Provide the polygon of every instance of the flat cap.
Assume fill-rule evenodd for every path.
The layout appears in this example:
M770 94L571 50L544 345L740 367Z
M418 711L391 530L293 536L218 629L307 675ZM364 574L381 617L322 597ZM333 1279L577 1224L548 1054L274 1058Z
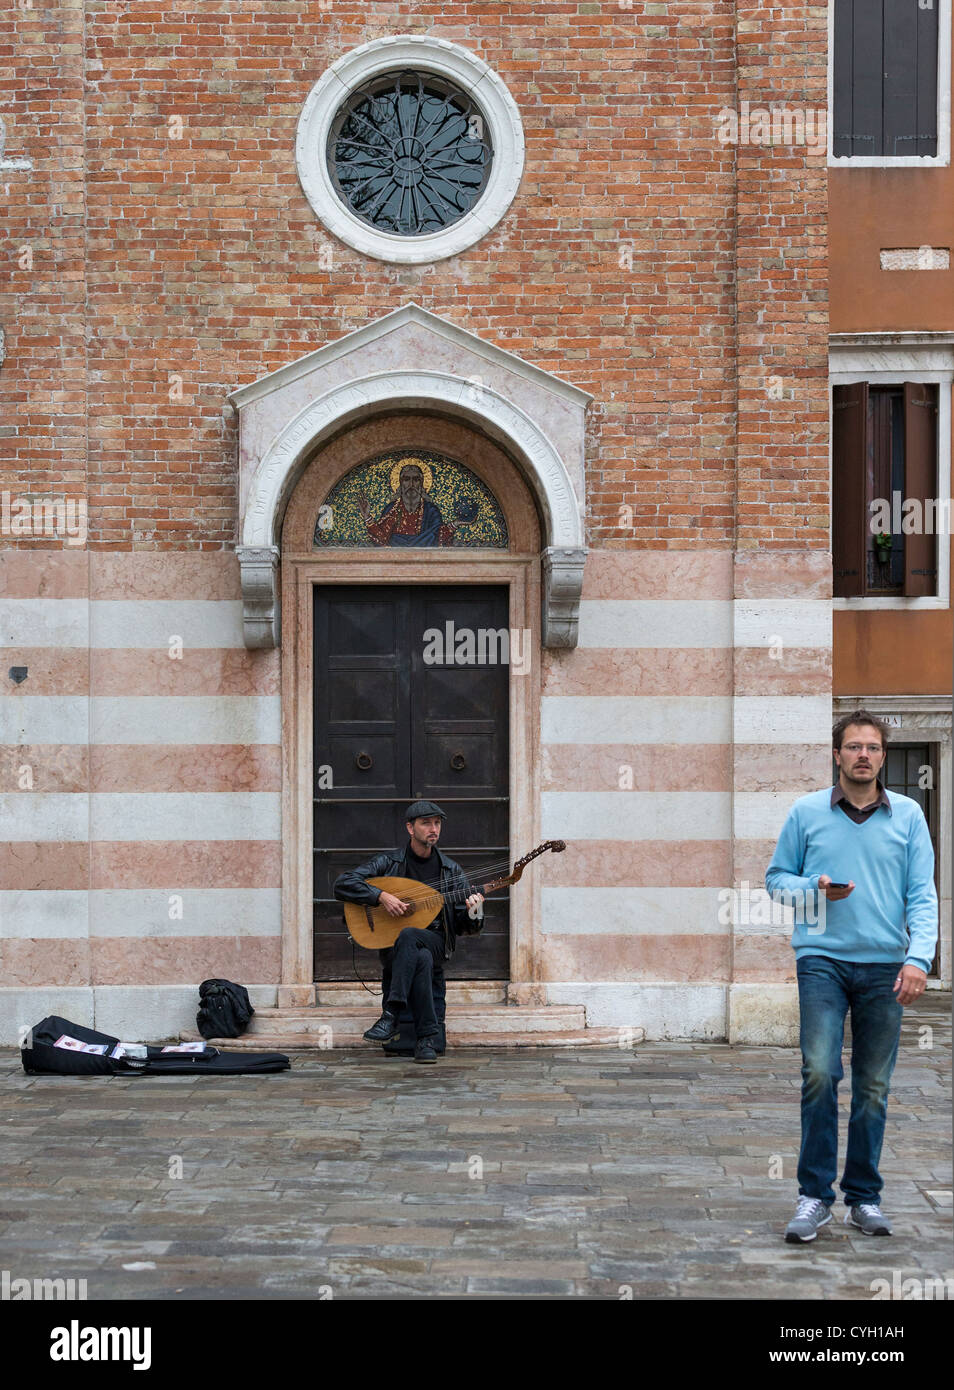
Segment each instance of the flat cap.
M429 800L418 800L408 806L405 815L405 821L412 821L418 818L436 816L446 818L445 814L437 804Z

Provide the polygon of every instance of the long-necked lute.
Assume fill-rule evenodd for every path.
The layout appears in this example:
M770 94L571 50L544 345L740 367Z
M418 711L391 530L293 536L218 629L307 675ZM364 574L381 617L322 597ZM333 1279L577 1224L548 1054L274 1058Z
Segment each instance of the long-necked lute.
M406 902L408 907L402 916L392 917L384 907L347 902L343 904L346 924L350 936L357 944L373 950L380 950L393 945L401 931L408 927L424 929L432 923L449 900L464 901L465 889L461 886L442 893L421 882L403 877L386 876L367 879L367 883ZM564 841L546 841L517 862L509 874L493 878L482 884L470 883L467 895L479 893L486 898L492 892L518 881L527 865L545 851L562 852L566 847Z

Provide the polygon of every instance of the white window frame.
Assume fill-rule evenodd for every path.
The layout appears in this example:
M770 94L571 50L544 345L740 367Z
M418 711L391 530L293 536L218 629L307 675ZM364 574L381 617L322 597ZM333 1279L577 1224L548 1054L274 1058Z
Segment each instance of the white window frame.
M938 151L936 156L833 156L834 128L834 0L828 6L828 166L836 168L946 167L950 166L952 69L952 0L937 0L939 8L937 117L938 131Z
M830 355L830 387L866 382L871 385L899 385L907 382L938 385L938 428L937 497L940 503L951 498L951 427L952 385L954 381L954 335L936 334L933 341L926 341L924 335L832 335ZM921 597L889 596L837 597L832 600L834 611L873 610L877 609L909 611L949 609L951 588L950 537L941 533L937 539L937 595ZM832 432L829 428L829 488L831 497L833 460ZM830 422L833 417L833 392L830 392Z
M524 166L525 144L518 107L502 79L476 55L449 41L432 37L403 35L375 40L342 56L328 68L309 93L298 121L296 159L300 183L311 206L327 230L360 253L389 263L426 264L460 254L490 232L505 215L517 192ZM355 215L343 202L332 181L326 154L328 136L333 120L350 94L373 78L402 68L439 75L465 91L478 106L488 125L494 155L487 184L474 207L455 223L437 232L416 236L404 236L376 229Z

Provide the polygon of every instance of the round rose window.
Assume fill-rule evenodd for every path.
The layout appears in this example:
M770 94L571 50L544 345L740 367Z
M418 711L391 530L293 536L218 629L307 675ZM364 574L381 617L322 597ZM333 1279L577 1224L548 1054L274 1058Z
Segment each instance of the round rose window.
M374 229L407 238L440 232L466 216L481 197L490 176L494 154L484 113L464 91L440 76L404 70L376 78L355 89L338 110L329 130L327 153L329 174L339 197L355 216Z

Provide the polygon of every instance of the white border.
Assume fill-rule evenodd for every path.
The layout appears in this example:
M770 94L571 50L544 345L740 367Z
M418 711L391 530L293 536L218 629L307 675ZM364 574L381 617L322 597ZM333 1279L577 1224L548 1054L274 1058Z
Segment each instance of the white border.
M951 396L954 379L954 351L950 347L902 345L888 341L879 345L871 341L872 335L866 335L868 346L832 344L830 355L830 387L865 382L874 385L893 385L908 382L939 385L937 495L939 502L951 497ZM935 596L921 597L886 596L882 597L832 598L833 611L883 610L947 610L950 606L950 538L941 534L938 538L938 591ZM830 392L829 467L829 488L832 484L832 436L833 396Z
M301 186L313 210L329 232L362 254L392 263L419 264L441 260L464 251L488 233L504 216L517 192L524 165L524 139L518 108L503 81L477 56L449 41L433 37L404 35L375 40L343 56L328 68L309 93L299 119L296 143L296 162ZM494 157L487 186L474 208L451 226L439 232L411 238L376 230L353 214L342 202L331 180L326 157L327 138L334 117L350 93L374 77L404 67L440 75L465 90L478 105L489 124Z
M939 0L938 79L938 152L936 156L833 156L834 127L834 0L828 0L828 166L835 168L913 168L946 167L950 166L951 112L952 5L952 0Z

